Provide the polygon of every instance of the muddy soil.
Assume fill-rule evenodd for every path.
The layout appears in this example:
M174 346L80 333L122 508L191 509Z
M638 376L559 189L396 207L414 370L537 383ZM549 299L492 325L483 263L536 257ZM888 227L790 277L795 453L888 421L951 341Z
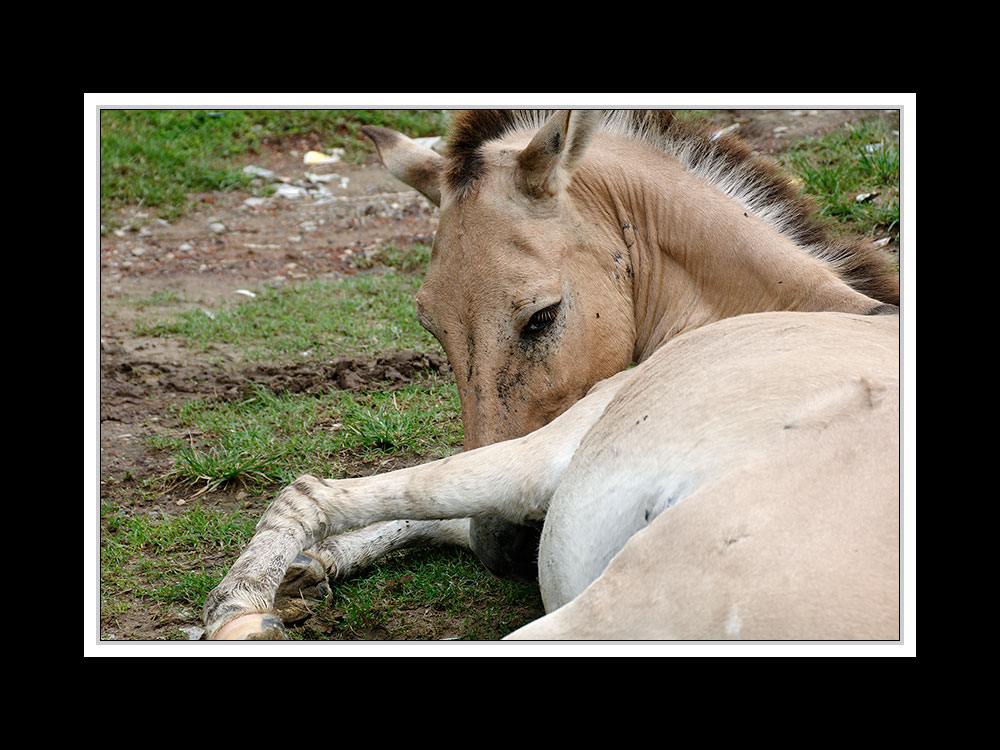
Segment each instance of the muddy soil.
M390 387L429 367L450 378L448 364L438 353L406 352L369 360L347 359L323 363L245 364L221 347L205 352L194 351L175 340L135 335L136 316L173 315L186 305L212 309L222 302L242 299L236 290L358 273L358 260L387 242L405 248L419 242L429 244L437 227L437 211L426 199L388 174L373 156L363 165L336 164L306 167L302 155L320 145L306 136L247 162L269 170L291 183L309 173L337 176L327 182L331 200L272 198L256 206L245 203L248 193L216 192L196 195L196 209L170 225L160 223L151 209L133 205L120 213L127 228L100 237L100 332L87 344L100 348L99 425L89 425L99 433L100 501L113 503L132 494L140 481L165 475L172 467L167 454L148 445L151 437L176 431L170 420L170 406L201 396L238 393L249 381L279 390L311 391L336 383L343 388ZM738 124L738 132L763 153L775 154L802 136L822 134L875 113L857 110L731 110L716 115L719 127ZM136 614L101 624L101 637L158 639L167 625L152 615ZM172 489L146 499L137 511L158 514L178 512L194 489ZM214 495L214 501L263 509L263 500L224 490ZM436 624L427 633L443 632ZM136 300L147 301L137 312Z

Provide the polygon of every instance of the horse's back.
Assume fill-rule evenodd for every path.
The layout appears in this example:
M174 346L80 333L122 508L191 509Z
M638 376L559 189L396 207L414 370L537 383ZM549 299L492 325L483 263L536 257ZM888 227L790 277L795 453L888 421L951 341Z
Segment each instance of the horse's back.
M784 313L732 319L675 340L634 372L582 444L549 511L540 559L544 590L559 609L516 634L516 638L775 639L895 639L898 635L898 318ZM617 523L618 540L595 552L591 540L606 540ZM589 577L573 581L569 572L590 565Z

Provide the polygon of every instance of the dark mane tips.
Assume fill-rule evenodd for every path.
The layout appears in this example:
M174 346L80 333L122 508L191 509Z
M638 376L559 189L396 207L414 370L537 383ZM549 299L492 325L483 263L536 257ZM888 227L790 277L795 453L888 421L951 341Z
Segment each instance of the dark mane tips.
M481 176L484 165L480 149L484 143L500 138L516 129L523 120L518 110L463 110L452 112L447 135L447 164L444 175L444 181L450 190L461 195Z

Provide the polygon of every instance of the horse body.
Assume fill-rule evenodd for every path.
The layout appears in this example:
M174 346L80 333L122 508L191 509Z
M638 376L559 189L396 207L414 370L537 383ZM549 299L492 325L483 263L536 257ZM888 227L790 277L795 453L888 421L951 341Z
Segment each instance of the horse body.
M539 558L539 579L547 612L573 605L551 623L545 618L514 637L686 638L897 638L898 585L898 397L898 316L866 317L832 314L771 313L734 318L677 338L631 372L578 447L548 505Z
M752 157L740 143L687 130L661 113L559 113L545 118L475 112L457 117L448 159L389 131L367 128L389 170L441 206L440 224L426 277L417 296L418 318L440 341L456 374L468 452L440 462L352 484L303 479L281 494L261 521L261 531L205 606L210 634L239 612L267 612L282 573L298 552L345 528L339 514L348 513L351 526L386 519L470 518L470 545L495 573L538 576L548 615L523 634L591 633L590 637L767 637L823 637L832 632L890 637L891 626L832 629L822 609L784 630L765 618L768 604L714 604L711 628L685 595L727 598L717 565L689 546L719 536L708 522L740 518L747 509L768 508L766 488L806 477L858 475L848 458L853 413L857 429L876 423L882 446L892 445L892 408L883 409L874 423L863 405L899 403L889 374L898 371L898 328L867 315L898 303L898 283L870 248L827 238L809 219L809 206L781 173ZM789 574L809 576L848 541L815 538L816 526L796 521L804 512L787 490L778 490L772 525L750 525L726 559L734 586L747 586L750 573L762 592L775 597ZM778 539L792 539L805 556L764 575ZM872 560L868 548L841 566L854 574ZM824 463L819 433L843 435ZM587 612L584 630L574 631L564 622L571 612ZM859 509L843 510L842 532L866 506L861 492ZM878 476L897 477L898 469L888 458ZM721 487L747 488L745 503ZM685 615L660 617L665 601ZM678 626L687 615L700 622L701 630ZM786 455L817 466L804 473ZM303 536L290 533L290 522L309 528ZM606 612L625 629L600 624ZM787 612L814 611L787 600ZM673 573L653 574L660 558ZM850 579L826 587L850 591ZM863 599L852 611L867 613ZM817 499L820 510L837 506Z

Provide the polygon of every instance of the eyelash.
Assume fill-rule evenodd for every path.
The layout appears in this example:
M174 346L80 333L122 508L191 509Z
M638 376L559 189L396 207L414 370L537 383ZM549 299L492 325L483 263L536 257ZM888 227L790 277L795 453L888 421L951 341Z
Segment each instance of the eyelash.
M523 329L522 334L531 336L539 334L549 327L553 323L557 317L560 303L556 303L533 314Z

